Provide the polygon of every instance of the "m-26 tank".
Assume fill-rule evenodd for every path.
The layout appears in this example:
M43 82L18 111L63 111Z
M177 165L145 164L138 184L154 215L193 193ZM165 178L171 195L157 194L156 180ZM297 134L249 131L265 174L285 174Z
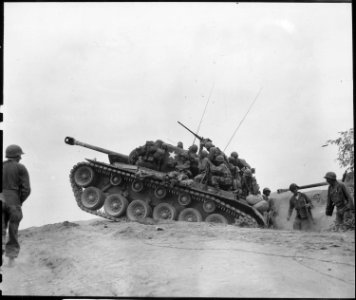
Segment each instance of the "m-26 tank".
M186 154L187 150L165 143L165 150L162 154L164 158L159 168L154 168L147 164L137 164L138 147L127 155L108 150L81 142L71 137L65 137L65 143L84 147L107 154L109 158L109 163L90 159L76 164L70 172L70 180L75 199L79 208L88 213L115 221L126 216L133 221L137 221L147 218L196 222L210 222L232 224L247 227L265 227L265 220L260 212L243 199L238 197L233 191L227 191L189 179L179 178L175 169L169 163L173 157Z

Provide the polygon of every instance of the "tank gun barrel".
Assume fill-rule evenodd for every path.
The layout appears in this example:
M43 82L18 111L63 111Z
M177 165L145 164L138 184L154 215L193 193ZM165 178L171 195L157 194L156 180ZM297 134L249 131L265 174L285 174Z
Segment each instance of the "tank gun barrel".
M65 141L66 144L71 145L76 145L91 149L92 150L103 153L109 155L110 162L112 157L116 157L115 161L128 162L128 156L120 153L109 150L96 146L92 145L79 141L72 137L66 137L64 141Z
M312 184L300 186L298 187L299 191L300 189L304 189L316 187L328 185L328 183L326 182L322 182L318 183ZM287 192L290 190L288 189L278 189L277 192L278 194L282 193Z

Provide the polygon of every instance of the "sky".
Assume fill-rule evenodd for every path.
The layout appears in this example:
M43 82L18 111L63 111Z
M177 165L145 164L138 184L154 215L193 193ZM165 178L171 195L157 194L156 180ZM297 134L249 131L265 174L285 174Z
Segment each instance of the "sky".
M30 174L32 193L23 206L24 217L19 229L51 223L91 219L92 215L83 212L77 207L69 180L69 173L74 165L88 158L108 162L107 155L84 148L65 144L64 137L70 136L87 143L125 154L149 140L161 139L174 145L181 140L187 149L195 138L176 122L181 122L205 138L209 138L228 155L234 150L256 169L256 177L261 189L268 186L272 191L288 187L292 181L300 185L322 182L326 171L334 171L340 179L344 170L337 165L337 146L320 147L329 139L336 139L339 131L346 131L353 126L352 35L351 4L346 3L93 3L4 3L4 105L0 108L4 115L2 126L4 148L10 144L19 144L25 153L21 162L26 166Z

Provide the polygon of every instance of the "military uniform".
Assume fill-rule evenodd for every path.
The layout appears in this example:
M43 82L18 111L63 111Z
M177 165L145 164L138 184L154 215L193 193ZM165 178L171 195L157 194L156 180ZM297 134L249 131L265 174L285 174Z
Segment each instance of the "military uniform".
M255 195L259 194L259 187L255 178L251 175L246 175L246 171L245 173L242 177L241 184L242 192L245 197L251 194L251 195Z
M333 185L329 185L327 197L326 215L331 216L333 212L335 205L336 207L336 224L339 225L343 223L347 219L351 217L351 211L354 210L354 206L353 199L348 190L346 186L342 182L336 181Z
M3 186L3 195L4 201L2 201L2 253L5 253L8 258L15 258L18 256L20 249L20 245L18 241L18 230L21 219L22 220L23 216L21 207L23 203L28 197L31 191L28 171L24 165L12 159L3 162L3 178L2 182ZM6 241L7 228L9 234L8 241Z
M290 199L289 203L288 220L292 214L294 208L296 211L296 215L295 220L293 225L293 229L298 230L308 230L311 228L312 224L312 215L311 213L312 203L309 197L308 197L303 193L297 192L296 196L295 193Z
M227 190L231 189L232 185L233 182L231 173L229 169L225 163L221 161L219 166L211 166L211 174L212 172L211 180L211 184L215 187L219 187L225 190Z

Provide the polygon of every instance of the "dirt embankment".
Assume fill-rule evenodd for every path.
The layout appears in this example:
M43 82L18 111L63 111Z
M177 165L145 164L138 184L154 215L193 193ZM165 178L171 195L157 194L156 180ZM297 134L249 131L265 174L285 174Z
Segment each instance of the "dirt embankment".
M1 287L3 295L48 295L71 296L98 296L107 297L116 296L235 297L353 297L355 292L355 279L354 232L337 233L329 232L299 232L284 230L250 229L227 225L215 225L204 223L190 223L178 222L147 225L133 222L122 222L116 223L101 219L96 219L91 221L66 222L30 228L20 231L21 253L14 268L2 267L3 280Z

